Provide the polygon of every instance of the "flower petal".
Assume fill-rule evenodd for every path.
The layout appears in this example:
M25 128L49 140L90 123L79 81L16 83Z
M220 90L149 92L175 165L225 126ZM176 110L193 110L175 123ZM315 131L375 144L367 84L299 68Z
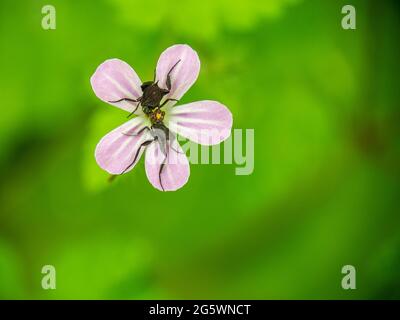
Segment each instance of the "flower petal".
M181 44L179 45L174 45L168 48L161 54L157 64L156 73L156 80L158 80L161 88L167 89L166 80L167 82L167 76L172 67L177 63L177 64L171 72L170 74L171 82L171 88L170 93L165 97L179 100L197 79L200 69L200 61L196 52L190 46ZM170 106L176 103L172 101L168 103Z
M115 129L102 138L98 144L95 151L95 157L99 166L106 171L112 174L121 174L130 171L136 164L139 160L145 148L141 146L143 142L152 138L148 131L149 130L141 130L146 126L143 117L136 117Z
M125 98L135 100L142 95L141 87L141 80L133 69L124 61L117 59L110 59L102 63L97 69L91 78L91 84L96 96L102 100L126 111L131 112L135 109L137 104L136 102L124 101L113 103L109 101L116 101Z
M151 184L160 191L175 191L185 185L188 180L190 173L190 168L188 160L175 137L171 142L171 140L167 141L167 148L162 147L158 140L147 147L146 152L145 164L146 174ZM164 149L166 150L166 155L161 151Z
M232 121L232 115L228 108L218 102L205 100L177 106L170 110L169 129L197 143L204 145L214 145L223 141L229 137L231 133Z

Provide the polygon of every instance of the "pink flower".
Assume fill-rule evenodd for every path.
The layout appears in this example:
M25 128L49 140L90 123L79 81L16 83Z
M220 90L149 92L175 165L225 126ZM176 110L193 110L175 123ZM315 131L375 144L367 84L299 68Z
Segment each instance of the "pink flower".
M191 103L178 106L174 106L178 101L197 79L200 69L200 61L196 52L187 45L175 45L166 49L161 55L158 61L153 81L142 83L135 71L126 63L118 59L107 60L100 65L91 78L91 85L97 97L110 104L137 116L102 137L96 148L95 157L97 162L101 168L114 175L119 175L130 171L137 163L144 151L146 175L153 186L161 191L173 191L182 187L188 180L190 173L189 163L176 138L176 133L199 144L208 145L218 144L229 137L232 125L232 115L226 107L218 102L206 100Z

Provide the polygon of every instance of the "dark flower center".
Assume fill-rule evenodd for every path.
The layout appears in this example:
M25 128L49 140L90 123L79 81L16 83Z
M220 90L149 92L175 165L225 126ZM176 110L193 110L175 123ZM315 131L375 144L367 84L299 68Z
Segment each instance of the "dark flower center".
M156 108L149 114L149 118L150 118L152 124L158 124L163 122L165 114L165 112L158 108Z

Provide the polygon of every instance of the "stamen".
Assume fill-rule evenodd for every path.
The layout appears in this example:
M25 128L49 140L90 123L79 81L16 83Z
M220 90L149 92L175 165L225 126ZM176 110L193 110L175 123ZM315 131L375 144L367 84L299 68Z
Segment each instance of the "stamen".
M165 112L158 108L152 112L149 116L152 123L162 123L163 119L164 121Z

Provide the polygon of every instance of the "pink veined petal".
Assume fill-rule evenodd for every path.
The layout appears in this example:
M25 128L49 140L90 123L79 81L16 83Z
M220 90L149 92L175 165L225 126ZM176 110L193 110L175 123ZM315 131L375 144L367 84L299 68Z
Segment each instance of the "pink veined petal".
M189 46L180 44L178 45L174 45L168 48L160 55L156 69L156 78L159 82L158 85L162 88L167 89L166 80L167 80L167 76L172 67L176 64L176 65L170 74L171 82L171 88L170 93L165 97L179 100L197 79L200 69L200 61L197 53ZM171 106L176 103L172 101L168 103Z
M95 157L97 162L100 167L111 174L121 174L130 171L138 162L146 146L141 146L143 142L152 138L147 129L142 130L145 126L143 118L137 117L115 129L102 138L98 144L95 151Z
M151 184L160 191L175 191L185 185L188 180L190 173L190 167L187 159L175 137L174 140L167 142L166 155L162 152L159 141L156 141L147 147L146 151L145 162L146 175ZM160 172L161 166L163 166L162 170Z
M117 101L124 98L127 98L135 100L142 95L141 84L141 80L133 69L124 61L117 59L110 59L102 63L97 69L91 78L91 85L97 97L106 102L117 107L129 112L131 112L135 109L137 104L136 102L124 101L113 103L109 101Z
M204 145L214 145L223 141L229 137L231 133L232 123L232 115L228 108L220 103L215 101L205 100L177 106L171 109L169 124L169 129L174 132L179 134L197 143Z

